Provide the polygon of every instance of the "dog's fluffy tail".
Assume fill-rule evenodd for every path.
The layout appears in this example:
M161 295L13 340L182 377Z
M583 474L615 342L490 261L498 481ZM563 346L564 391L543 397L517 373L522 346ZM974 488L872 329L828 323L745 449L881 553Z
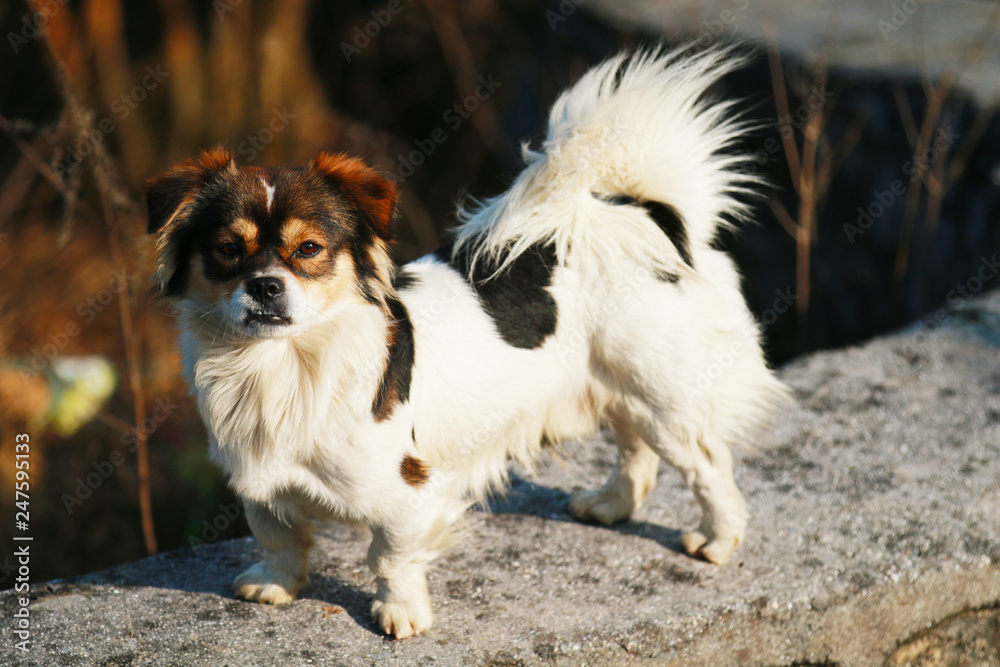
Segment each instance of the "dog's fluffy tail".
M609 261L627 259L673 273L687 271L721 226L746 214L746 205L733 196L747 191L757 178L740 170L749 158L732 152L734 142L748 127L734 112L733 103L708 100L705 92L724 75L744 62L731 48L695 53L686 48L672 53L656 48L617 56L590 71L555 102L550 114L547 136L541 150L522 147L527 165L506 193L462 211L456 246L467 246L475 261L488 260L499 272L532 244L553 243L560 259L582 250ZM660 211L680 229L656 228L642 207L615 204L658 202L667 206ZM678 237L690 247L679 248Z

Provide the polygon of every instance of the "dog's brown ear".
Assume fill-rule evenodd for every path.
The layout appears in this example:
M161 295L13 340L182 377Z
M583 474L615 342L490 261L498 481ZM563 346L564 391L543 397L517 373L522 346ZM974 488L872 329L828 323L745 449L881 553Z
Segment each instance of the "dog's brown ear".
M377 235L382 239L390 240L393 234L393 217L397 196L396 184L384 177L360 159L342 153L336 154L322 152L312 162L309 168L318 174L348 198L368 219Z
M149 180L146 185L146 197L148 213L148 233L168 232L183 219L187 205L191 203L198 192L215 174L236 168L230 153L224 148L221 147L202 152L197 161L176 166L157 177Z
M160 292L166 296L174 296L182 293L185 288L189 267L188 256L191 251L192 225L188 224L192 219L198 197L217 175L230 171L235 172L236 167L229 152L222 147L202 153L196 161L174 167L163 174L147 182L146 197L149 218L147 232L158 235L156 244L159 255L157 265Z

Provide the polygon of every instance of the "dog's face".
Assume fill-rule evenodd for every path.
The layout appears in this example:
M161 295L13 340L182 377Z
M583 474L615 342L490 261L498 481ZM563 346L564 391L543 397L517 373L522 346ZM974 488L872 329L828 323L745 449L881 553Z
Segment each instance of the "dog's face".
M265 337L285 335L318 318L327 317L340 305L359 298L377 303L389 283L391 262L388 254L396 187L356 158L322 153L305 168L287 167L279 168L237 167L225 150L204 153L197 162L174 168L148 183L149 231L158 235L160 286L165 295L189 303L203 320L210 317L246 335Z

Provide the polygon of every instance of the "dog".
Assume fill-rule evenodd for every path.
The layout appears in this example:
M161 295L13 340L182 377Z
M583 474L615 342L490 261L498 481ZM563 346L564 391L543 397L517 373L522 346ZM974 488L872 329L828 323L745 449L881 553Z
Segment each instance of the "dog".
M377 582L372 618L385 633L401 639L430 629L433 615L424 569L457 537L464 510L504 484L510 460L531 464L546 443L578 438L607 427L620 449L619 464L603 488L573 493L569 509L576 518L608 524L628 520L654 487L660 459L679 470L703 510L699 527L682 535L686 553L724 565L744 538L748 512L734 481L730 446L748 438L788 393L764 362L757 326L742 297L734 264L711 244L719 228L749 215L745 196L758 183L733 145L748 129L729 103L708 98L708 89L741 62L731 51L649 50L613 57L591 70L555 101L542 147L524 147L525 167L505 194L462 207L452 242L432 254L397 269L390 258L397 186L358 158L322 152L305 167L238 167L225 149L215 149L146 183L150 233L156 234L158 288L175 306L185 373L209 433L211 455L245 505L247 521L267 556L234 579L233 590L241 598L276 604L291 602L306 583L312 519L364 523L373 533L368 560Z

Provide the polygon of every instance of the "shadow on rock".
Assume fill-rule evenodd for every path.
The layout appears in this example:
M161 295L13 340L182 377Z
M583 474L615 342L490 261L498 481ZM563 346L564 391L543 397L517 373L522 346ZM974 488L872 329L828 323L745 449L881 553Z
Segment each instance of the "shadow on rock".
M572 516L569 511L569 502L570 494L564 491L539 484L515 475L511 480L508 490L503 495L489 499L485 508L477 507L473 511L483 511L499 515L505 514L531 516L562 522L577 523L599 527L624 535L636 536L648 539L671 551L686 555L681 542L681 530L635 519L608 526L597 523L582 522Z

